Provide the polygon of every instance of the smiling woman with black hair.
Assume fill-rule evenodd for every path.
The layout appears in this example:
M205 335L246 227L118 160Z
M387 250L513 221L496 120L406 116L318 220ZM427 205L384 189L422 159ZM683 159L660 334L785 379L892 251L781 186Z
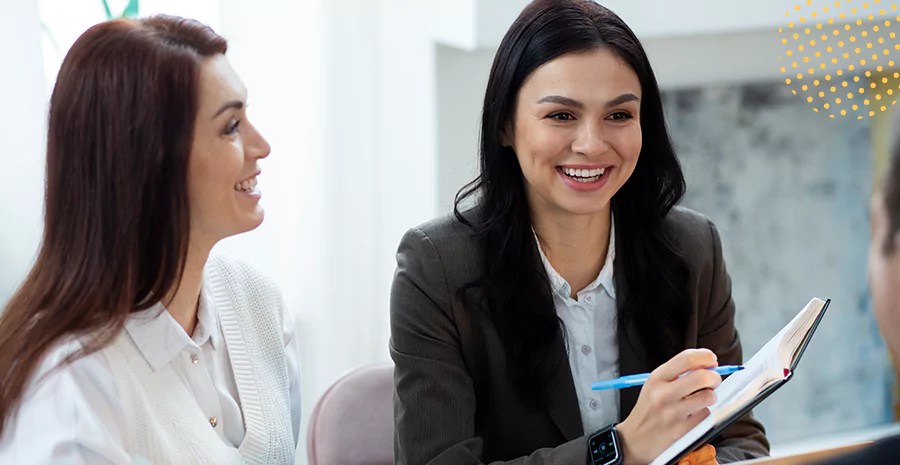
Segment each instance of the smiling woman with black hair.
M721 377L707 367L742 363L742 350L734 322L735 310L718 231L705 216L676 205L685 192L684 177L667 132L658 86L646 55L632 31L613 12L589 0L538 0L527 6L505 36L494 59L484 100L480 148L480 176L459 194L454 214L411 229L400 243L391 300L391 352L395 365L395 457L398 464L567 464L588 462L588 435L608 442L619 453L589 463L647 463L708 415ZM686 459L693 464L727 462L767 455L769 446L761 426L750 414ZM642 389L593 392L590 383L629 374L653 371ZM464 201L474 201L473 208L462 209Z

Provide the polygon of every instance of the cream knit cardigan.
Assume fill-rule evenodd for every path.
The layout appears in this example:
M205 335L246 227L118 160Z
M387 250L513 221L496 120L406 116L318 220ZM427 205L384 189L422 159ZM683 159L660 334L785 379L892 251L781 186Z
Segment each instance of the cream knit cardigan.
M116 380L128 421L126 443L127 450L136 459L145 459L154 465L183 464L197 465L258 464L270 465L293 464L295 455L291 418L289 384L282 334L282 305L280 293L272 282L240 261L211 255L204 271L220 321L237 386L246 429L245 437L239 448L235 449L221 440L190 394L169 366L154 372L125 331L112 344L103 350Z

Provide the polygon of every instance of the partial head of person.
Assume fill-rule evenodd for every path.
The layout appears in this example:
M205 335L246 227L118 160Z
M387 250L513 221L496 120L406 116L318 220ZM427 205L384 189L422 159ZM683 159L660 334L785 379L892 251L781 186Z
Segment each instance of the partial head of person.
M895 137L885 173L878 188L872 197L870 207L870 219L871 237L868 266L868 276L875 316L880 330L891 354L896 371L900 374L900 125L894 124Z
M62 64L50 101L47 150L44 233L34 266L0 317L0 434L14 412L43 355L55 345L73 337L84 339L84 349L70 356L67 362L103 347L122 329L129 313L150 308L176 291L189 253L207 254L217 241L258 227L264 215L256 182L259 161L270 153L269 145L246 118L247 91L226 58L227 42L203 23L166 15L142 19L109 21L90 28L73 44Z
M542 266L535 252L532 226L539 220L566 222L574 218L614 216L616 236L615 278L620 324L637 321L641 338L650 342L648 357L658 365L678 353L690 306L682 281L685 263L666 236L664 218L685 193L685 182L666 127L659 88L643 47L629 27L613 12L591 0L536 0L527 6L503 38L491 68L484 101L481 128L479 177L457 194L456 216L488 243L488 275L471 286L489 288L491 313L504 336L514 373L532 398L539 399L559 362L546 353L562 334L541 274L530 272ZM478 215L465 214L462 205L474 199Z

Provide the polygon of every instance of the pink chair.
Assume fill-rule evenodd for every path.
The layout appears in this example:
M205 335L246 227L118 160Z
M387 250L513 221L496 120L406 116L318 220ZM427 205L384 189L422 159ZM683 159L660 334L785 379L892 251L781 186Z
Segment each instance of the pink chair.
M393 363L366 366L356 369L333 384L318 401L312 413L308 431L308 451L309 465L393 465Z

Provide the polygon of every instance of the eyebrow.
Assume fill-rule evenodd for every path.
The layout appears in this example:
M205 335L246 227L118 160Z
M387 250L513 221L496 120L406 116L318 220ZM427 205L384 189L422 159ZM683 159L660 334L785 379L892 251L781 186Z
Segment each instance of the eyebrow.
M556 95L542 97L537 103L539 104L546 103L555 103L580 109L584 109L585 105L581 102L567 97ZM640 101L639 97L632 93L625 93L607 102L605 106L607 108L633 101Z
M243 109L244 105L243 101L233 100L235 101L230 101L226 103L215 113L211 119L215 119L216 118L227 110L230 109L234 109L239 110Z

